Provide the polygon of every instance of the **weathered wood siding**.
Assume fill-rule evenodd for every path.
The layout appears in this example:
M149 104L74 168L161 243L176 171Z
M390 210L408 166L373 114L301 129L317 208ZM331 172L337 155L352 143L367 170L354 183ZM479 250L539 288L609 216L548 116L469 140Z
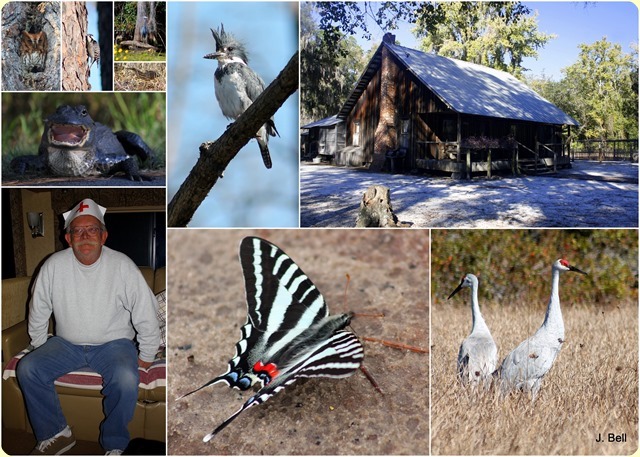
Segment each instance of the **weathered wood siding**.
M401 67L395 57L391 56L393 65L397 67L399 77L397 94L394 102L396 109L395 125L400 133L402 120L410 119L410 129L409 134L410 142L407 157L408 166L413 168L415 164L415 159L420 156L420 150L425 148L423 142L433 137L433 133L429 127L418 114L433 111L445 110L446 108L431 91L426 88L409 72ZM380 109L379 105L380 89L380 69L378 69L346 119L346 146L353 146L353 137L356 123L360 123L360 146L363 156L363 162L370 163L373 156L375 131L379 121Z
M396 95L394 102L395 110L395 126L399 136L397 144L401 145L401 128L403 120L409 120L409 134L406 169L416 168L416 159L455 160L457 150L458 124L461 128L461 137L481 136L502 139L514 133L516 140L532 150L536 147L537 142L545 144L562 143L562 126L463 114L459 115L450 109L430 90L425 86L390 53L390 58L398 76ZM354 146L355 123L359 123L360 132L358 145L362 163L371 163L373 158L375 133L380 117L380 100L381 68L378 68L346 119L346 146ZM511 159L511 150L492 151L492 160ZM525 148L521 148L519 152L521 158L533 155Z

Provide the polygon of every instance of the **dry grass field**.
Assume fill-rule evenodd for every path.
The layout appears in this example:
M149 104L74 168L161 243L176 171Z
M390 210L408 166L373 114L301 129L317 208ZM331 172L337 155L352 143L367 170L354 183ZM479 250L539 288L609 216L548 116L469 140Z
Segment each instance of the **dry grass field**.
M565 306L566 341L556 362L545 378L538 398L533 403L527 395L517 394L503 398L493 390L483 394L470 392L456 381L456 358L459 345L471 328L471 313L469 307L453 306L446 303L432 309L432 454L437 455L517 455L521 454L548 455L631 455L638 449L638 350L637 305L627 304L605 311ZM544 309L529 311L512 306L503 307L485 305L483 314L498 345L500 361L523 340L537 329L544 316ZM608 433L626 434L626 443L607 443ZM604 442L596 442L599 433Z
M496 391L472 392L456 380L456 362L459 345L471 330L471 314L468 288L447 301L448 294L458 285L460 279L445 271L443 260L449 259L455 243L461 241L467 246L461 256L479 248L478 244L455 238L466 235L435 232L433 236L432 257L431 369L432 455L631 455L638 449L638 306L637 283L637 232L611 234L629 245L612 248L628 251L629 257L620 257L620 252L607 252L605 257L620 259L620 270L596 268L603 263L600 248L569 250L568 258L589 271L590 277L569 273L563 274L560 281L560 296L565 326L565 343L553 367L543 380L540 392L534 403L527 394L517 393L503 397ZM506 269L472 266L467 272L481 273L479 301L483 315L498 346L499 362L522 341L536 331L543 321L550 290L550 263L545 258L544 265L522 276ZM494 265L530 234L503 232L495 235L505 238L504 246L498 246L497 238L491 239L487 254ZM581 246L579 238L590 239L591 233L557 233L563 244ZM611 280L624 280L627 285L621 297L601 293ZM540 246L553 246L555 234L547 230ZM624 436L625 442L608 442L609 434ZM530 284L536 284L536 292L527 294ZM458 264L450 270L457 272L466 266ZM535 251L533 258L544 255ZM596 232L595 237L606 235Z

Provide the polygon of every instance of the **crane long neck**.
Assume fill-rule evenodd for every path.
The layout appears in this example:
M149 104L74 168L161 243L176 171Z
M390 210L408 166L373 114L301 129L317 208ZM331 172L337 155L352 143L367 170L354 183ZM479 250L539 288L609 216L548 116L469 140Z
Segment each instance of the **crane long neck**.
M486 329L488 332L488 328L484 320L480 311L479 303L478 298L478 284L472 284L471 291L472 322L472 332Z
M544 321L542 326L552 331L557 330L559 333L564 334L564 327L559 296L559 285L560 271L554 267L552 270L552 285L551 294Z

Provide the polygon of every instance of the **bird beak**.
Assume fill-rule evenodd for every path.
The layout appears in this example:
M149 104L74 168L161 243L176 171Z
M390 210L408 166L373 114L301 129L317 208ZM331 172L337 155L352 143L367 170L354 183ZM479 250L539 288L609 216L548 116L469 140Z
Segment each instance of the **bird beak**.
M569 266L569 270L572 271L585 275L589 276L588 275L587 273L577 268L570 265Z
M458 286L449 296L447 299L449 299L451 298L456 294L462 289L462 287L464 280L458 285Z
M221 52L213 52L215 53L211 53L204 56L203 58L208 59L217 59L220 57L224 56L225 54Z

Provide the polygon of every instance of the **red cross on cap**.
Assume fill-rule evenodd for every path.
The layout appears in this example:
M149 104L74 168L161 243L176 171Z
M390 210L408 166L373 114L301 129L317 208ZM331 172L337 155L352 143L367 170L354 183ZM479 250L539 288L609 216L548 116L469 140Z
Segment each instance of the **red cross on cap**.
M83 212L84 209L88 209L89 207L89 205L88 204L84 204L84 202L81 202L77 211L78 212L80 213Z

